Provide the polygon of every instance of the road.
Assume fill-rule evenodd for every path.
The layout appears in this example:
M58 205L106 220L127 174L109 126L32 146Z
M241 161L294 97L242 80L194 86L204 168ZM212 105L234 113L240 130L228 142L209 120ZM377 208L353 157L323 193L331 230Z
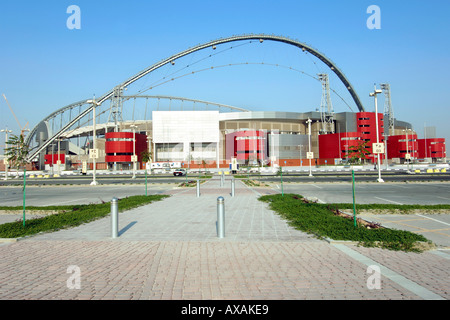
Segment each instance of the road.
M412 204L450 204L450 183L430 183L412 182L404 183L400 182L396 183L380 183L376 182L366 183L365 182L359 183L355 183L355 198L357 203ZM352 183L311 183L307 184L289 183L283 183L283 192L300 194L306 197L317 198L322 201L328 203L353 203ZM281 191L281 182L274 186L279 191Z
M130 185L99 185L97 186L83 185L72 186L68 185L63 186L57 185L52 186L48 185L44 186L28 186L26 189L26 205L31 206L46 206L61 205L84 204L108 202L114 197L121 198L134 195L145 195L145 186L136 184ZM23 203L22 187L10 186L8 187L0 187L0 197L2 206L21 206ZM148 186L147 194L158 194L172 189L176 185L172 184L152 184Z
M91 178L85 177L42 179L27 182L26 194L27 204L35 206L83 203L95 203L103 201L109 201L113 196L120 197L141 194L145 194L145 181L143 177L136 178L112 176L98 179L100 186L90 186ZM443 178L449 175L429 177L430 182L413 181L413 177L405 181L405 176L395 176L397 182L392 182L378 183L374 175L361 175L356 178L355 189L357 203L427 204L450 204L450 184ZM268 182L272 189L278 192L295 193L308 197L314 197L328 203L349 203L353 202L351 177L325 175L314 177L292 175L287 177L265 176L254 176L254 179ZM1 205L10 206L22 204L22 179L15 179L0 183L0 193ZM147 189L149 194L164 192L170 190L186 180L186 177L173 177L168 176L148 179ZM230 182L230 177L226 176L226 184ZM198 177L188 177L189 181Z
M306 183L313 182L352 182L352 174L350 171L344 172L335 172L331 171L325 172L314 172L311 178L306 171L304 172L287 172L282 175L266 174L246 174L236 175L239 177L248 177L259 180L276 183L281 181L286 182L302 182ZM450 171L445 173L433 173L429 174L425 173L409 174L402 172L391 171L383 173L382 177L385 182L403 182L407 181L412 182L450 182ZM26 182L27 186L34 185L89 185L94 178L90 174L86 176L80 175L67 175L55 178L51 177L45 178L27 178ZM131 174L126 173L124 174L100 174L96 176L96 181L102 184L114 185L129 184L145 184L145 174L138 174L134 180ZM175 177L171 174L148 175L147 182L152 184L157 183L181 183L186 180L186 177ZM378 177L378 173L374 171L359 172L355 171L355 180L358 182L372 182L376 181ZM21 178L10 178L6 181L0 179L0 186L23 186L23 179ZM196 174L192 174L187 177L188 180L195 180L203 175ZM226 175L226 179L230 179L232 175Z

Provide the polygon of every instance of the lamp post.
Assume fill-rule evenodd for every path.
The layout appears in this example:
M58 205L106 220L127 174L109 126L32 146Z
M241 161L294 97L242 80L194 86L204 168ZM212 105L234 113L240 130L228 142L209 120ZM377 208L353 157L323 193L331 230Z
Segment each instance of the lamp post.
M58 167L58 176L62 175L61 174L61 167L60 150L60 143L61 139L59 138L57 138L58 144L57 143L58 147L58 154L57 159L58 157L57 161Z
M302 157L302 149L303 145L299 145L300 153L299 158L300 156L299 160L299 164L300 168L301 171Z
M387 132L385 132L385 141L384 139L385 147L384 149L385 153L385 162L386 170L388 170L388 153L387 148L388 138L389 134L388 136L389 128Z
M406 146L407 150L406 151L405 160L407 160L407 170L409 171L410 156L411 156L409 152L409 142L408 131L411 131L411 129L403 129L405 130L401 130L406 133Z
M96 159L98 156L98 151L96 147L96 106L100 106L100 103L96 102L95 97L91 100L89 100L86 102L92 104L93 108L93 149L92 153L93 163L93 181L89 184L92 185L96 185L98 184L96 180Z
M135 179L136 177L136 150L135 152L136 138L135 129L138 127L134 124L129 127L133 128L133 155L132 159L133 165L133 174L132 179Z
M8 178L8 164L9 164L7 159L5 156L4 160L5 170L5 175L4 180L7 180ZM0 130L0 132L5 132L5 148L6 150L6 146L8 139L8 133L12 133L12 130L8 130L7 128L5 129Z
M309 117L308 120L306 122L308 125L308 136L309 150L308 154L309 153L308 157L309 159L309 176L312 177L311 160L311 126L312 121Z
M376 85L373 93L372 91L369 95L374 97L375 107L376 130L376 136L377 146L379 143L379 136L378 119L377 100L377 94L381 94L382 92L382 90L378 89L376 89ZM380 158L380 154L378 151L377 155L378 171L378 177L377 181L380 182L384 182L384 181L381 177Z
M428 146L429 153L431 161L431 164L433 162L432 157L431 150L431 146Z

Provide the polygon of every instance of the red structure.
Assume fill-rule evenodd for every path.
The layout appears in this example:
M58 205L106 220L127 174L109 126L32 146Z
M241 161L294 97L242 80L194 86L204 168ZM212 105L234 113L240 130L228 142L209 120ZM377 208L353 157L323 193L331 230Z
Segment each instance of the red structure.
M131 163L131 157L134 151L138 158L138 162L141 163L142 159L141 154L144 151L148 150L147 141L147 136L142 134L130 132L110 132L105 134L106 141L105 144L105 161L109 163L120 162ZM135 140L134 144L135 148L133 148L133 143Z
M343 133L337 133L333 134L319 135L319 158L340 159L344 159L348 157L349 150L357 146L360 140L360 134L356 132L345 132Z
M264 132L260 130L244 130L231 133L226 135L226 151L227 149L226 158L229 159L235 157L239 160L249 161L254 160L260 161L266 159L266 136Z
M427 139L417 139L418 149L418 156L420 159L431 158L446 158L446 147L444 138L429 138Z
M372 154L372 144L377 142L377 138L376 117L374 112L358 112L356 115L357 132L349 132L321 135L319 135L319 158L339 158L343 159L351 157L351 150L362 143L366 143L366 149L369 153L369 159L376 163L377 159L376 154ZM378 113L378 139L379 143L384 143L384 123L383 114ZM380 154L380 160L384 159L384 154Z
M373 112L358 112L356 115L357 132L360 134L361 140L367 142L367 149L370 153L369 157L371 158L373 162L377 162L377 158L376 154L372 154L372 144L377 142L376 114ZM378 139L379 143L384 143L384 119L382 113L378 113ZM380 160L384 159L384 155L380 153Z
M45 156L44 154L45 164L53 165L57 164L57 161L60 160L61 162L61 164L65 164L65 154L46 154Z
M389 136L387 145L388 159L397 158L402 159L406 159L406 154L410 154L410 159L415 159L419 158L419 154L418 150L419 150L417 139L417 135L415 134Z

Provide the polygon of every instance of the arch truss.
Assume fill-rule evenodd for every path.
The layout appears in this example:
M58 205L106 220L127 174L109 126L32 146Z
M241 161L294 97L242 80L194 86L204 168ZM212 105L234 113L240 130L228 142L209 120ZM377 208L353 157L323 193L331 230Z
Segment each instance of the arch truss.
M183 51L150 66L121 83L95 101L96 105L100 105L108 100L113 101L118 92L126 88L130 85L154 71L166 65L175 63L174 61L195 52L209 48L214 48L218 45L233 42L249 40L270 41L279 42L294 46L313 55L321 61L334 72L349 92L359 111L366 111L353 87L342 71L327 57L319 51L304 43L286 37L273 35L259 34L250 34L248 35L240 35L214 40L204 44L201 44ZM87 100L83 100L60 109L53 113L43 120L50 119L67 110L72 110L79 107L79 113L65 125L60 128L58 132L55 133L36 148L29 156L29 160L34 158L55 140L60 138L66 131L83 118L93 111L94 105ZM30 142L36 130L35 127L28 137ZM113 111L117 116L117 109ZM189 99L183 98L187 101Z

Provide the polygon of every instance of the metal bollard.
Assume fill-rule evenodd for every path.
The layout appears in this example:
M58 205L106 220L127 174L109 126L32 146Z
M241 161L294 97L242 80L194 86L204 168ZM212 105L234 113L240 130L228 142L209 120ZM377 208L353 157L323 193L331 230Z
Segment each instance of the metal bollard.
M118 199L115 197L114 197L111 202L111 237L113 238L117 238L118 236Z
M232 177L231 184L231 196L234 197L235 193L235 181L234 177Z
M196 184L197 192L197 197L200 197L200 182L198 178L197 180L197 186Z
M217 224L216 222L217 228L217 235L220 239L225 237L225 213L224 198L220 196L220 197L217 198Z

